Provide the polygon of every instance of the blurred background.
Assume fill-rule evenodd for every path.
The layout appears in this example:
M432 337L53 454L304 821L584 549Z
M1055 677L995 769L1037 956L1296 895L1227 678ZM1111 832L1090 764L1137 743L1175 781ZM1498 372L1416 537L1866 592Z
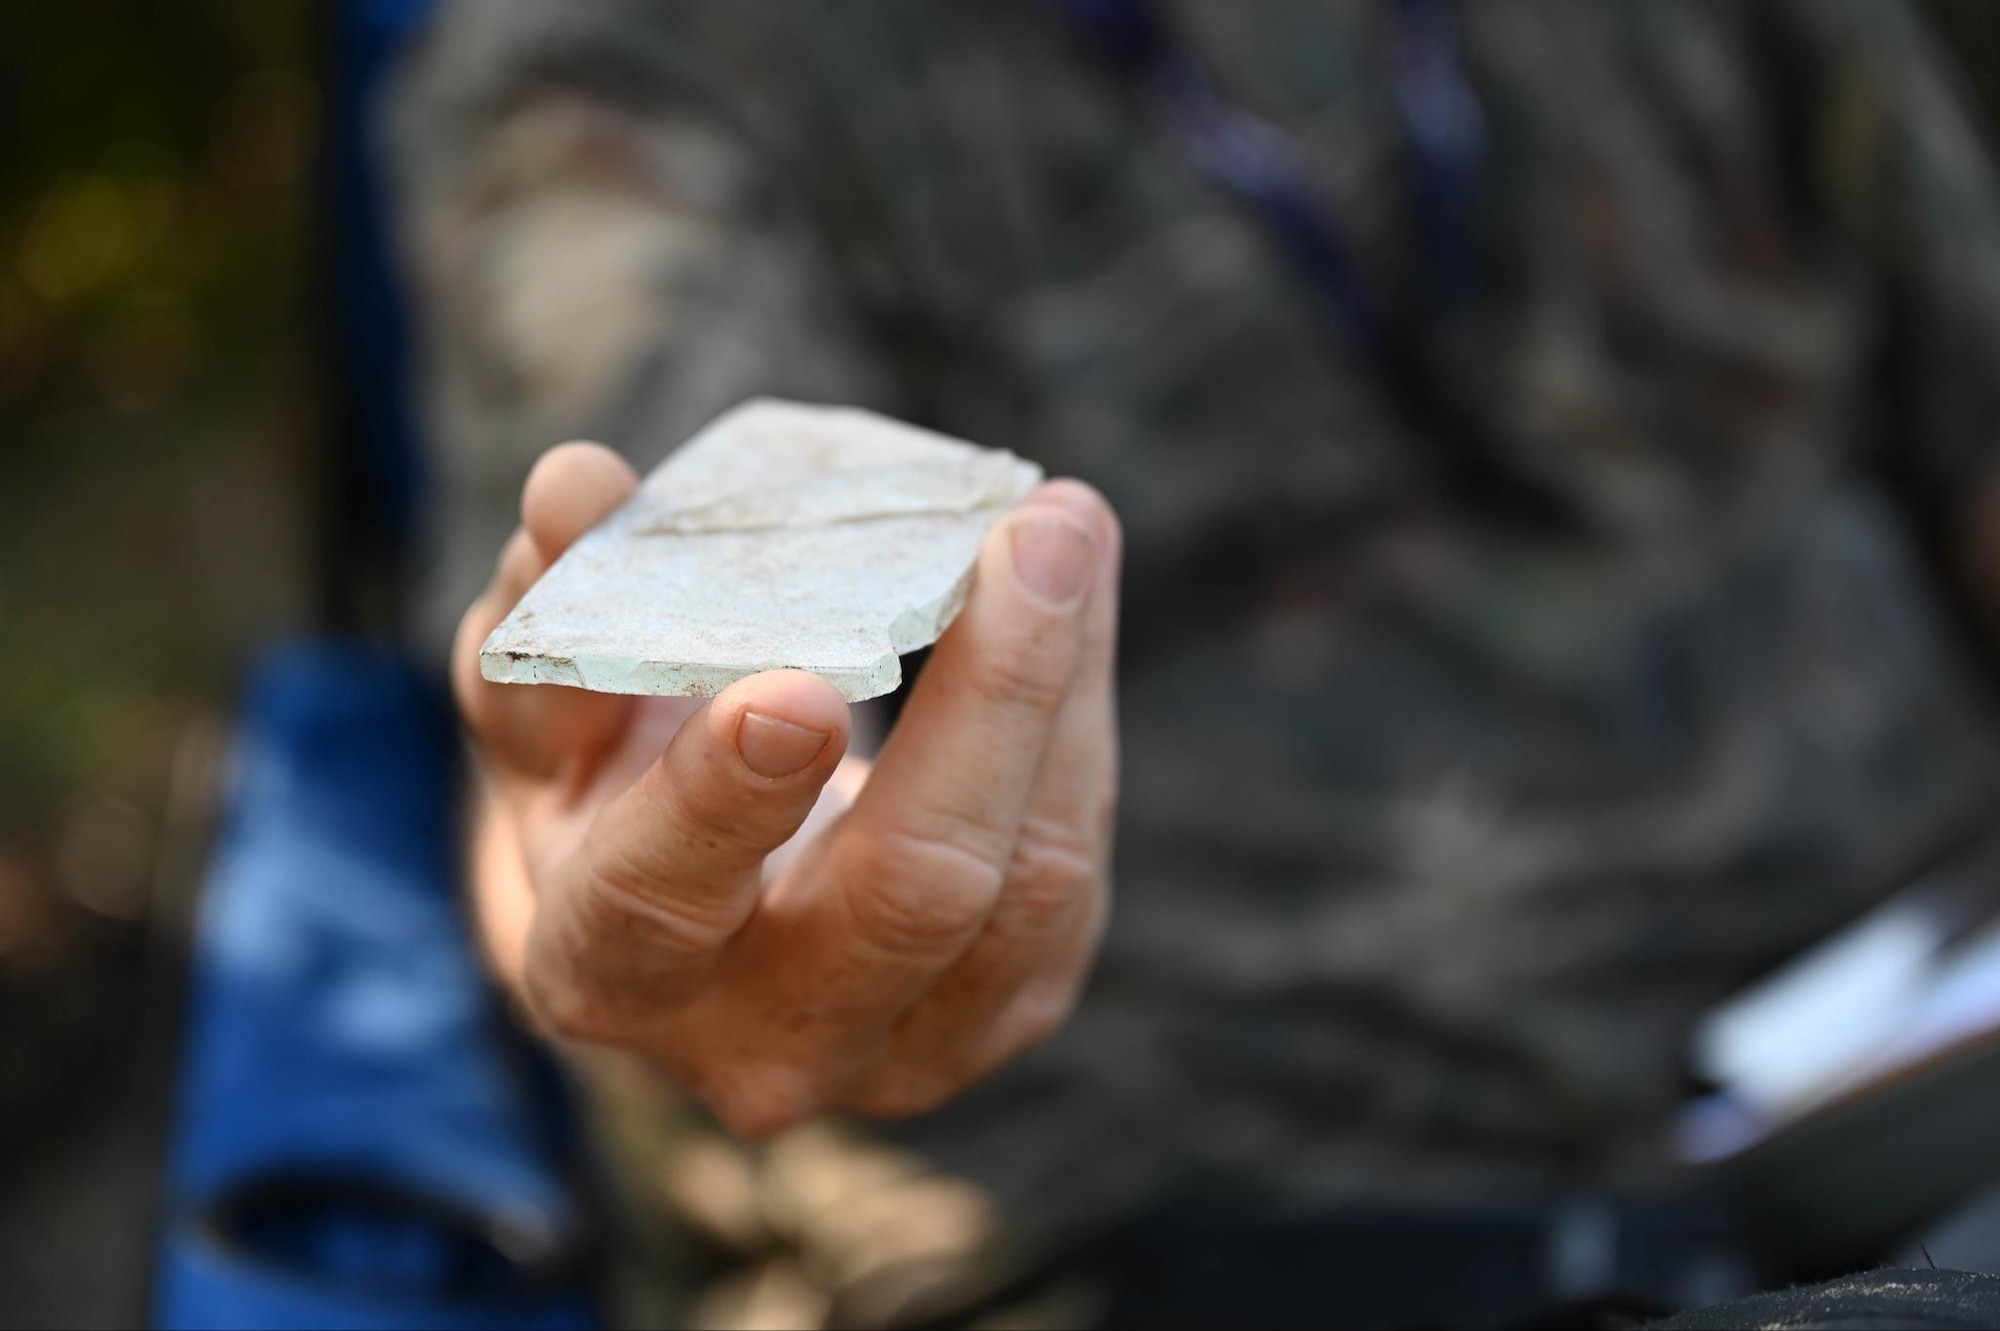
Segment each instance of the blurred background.
M271 0L5 0L0 5L0 563L0 1147L0 1322L77 1325L132 1321L141 1303L189 898L203 856L236 673L253 648L326 616L314 554L336 446L323 317L328 15L319 4ZM2000 7L1983 0L1941 0L1931 7L1990 114L2000 96Z
M252 0L197 4L123 0L48 5L10 1L0 8L0 478L0 960L0 1278L9 1322L128 1323L138 1310L183 908L173 903L198 856L232 679L248 645L307 622L307 508L322 382L315 372L311 198L322 113L317 6Z

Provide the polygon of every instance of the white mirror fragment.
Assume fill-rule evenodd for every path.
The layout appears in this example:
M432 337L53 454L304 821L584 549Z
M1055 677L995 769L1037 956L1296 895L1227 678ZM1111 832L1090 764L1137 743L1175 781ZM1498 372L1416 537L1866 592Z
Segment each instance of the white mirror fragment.
M929 645L947 628L963 603L979 544L991 524L1028 494L1041 479L1040 468L1005 451L988 450L863 411L758 400L722 415L647 477L632 498L563 554L489 637L481 651L482 675L495 683L556 683L612 693L706 696L760 670L795 667L823 676L852 702L888 693L902 680L898 655Z

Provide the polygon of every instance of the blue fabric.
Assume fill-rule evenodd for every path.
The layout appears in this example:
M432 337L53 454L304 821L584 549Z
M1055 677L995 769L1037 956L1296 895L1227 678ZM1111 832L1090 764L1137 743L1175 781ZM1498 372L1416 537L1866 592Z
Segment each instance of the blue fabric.
M287 648L265 660L251 681L234 759L227 819L198 918L188 1032L155 1311L159 1326L588 1327L594 1319L574 1285L510 1266L513 1254L557 1252L582 1229L577 1209L564 1187L543 1105L503 1027L474 955L456 884L456 734L443 698L399 661L358 648L320 644ZM292 1190L252 1206L240 1200L272 1185Z

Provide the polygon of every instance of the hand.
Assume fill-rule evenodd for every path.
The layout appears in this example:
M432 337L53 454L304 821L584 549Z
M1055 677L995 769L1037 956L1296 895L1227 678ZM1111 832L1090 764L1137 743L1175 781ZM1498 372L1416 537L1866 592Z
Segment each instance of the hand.
M1074 480L1046 484L987 535L966 607L936 648L873 768L847 757L850 712L831 685L803 671L773 671L739 681L706 703L486 683L478 674L478 647L510 607L572 541L626 498L636 479L620 457L596 444L568 444L543 456L524 487L522 527L505 547L492 584L461 622L452 665L457 700L482 753L484 829L475 850L475 876L488 947L500 972L550 1034L630 1051L674 1075L736 1132L765 1136L823 1111L898 1117L927 1111L1053 1032L1075 1003L1105 922L1116 763L1113 666L1121 533L1103 499Z

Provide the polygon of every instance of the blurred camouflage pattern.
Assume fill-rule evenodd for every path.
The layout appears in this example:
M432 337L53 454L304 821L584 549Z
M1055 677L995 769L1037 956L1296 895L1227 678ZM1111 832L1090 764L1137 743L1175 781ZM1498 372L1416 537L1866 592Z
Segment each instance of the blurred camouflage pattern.
M1942 556L1991 474L2000 402L2000 201L1985 154L1916 10L1862 0L1757 4L1488 0L1456 11L1485 126L1472 294L1428 328L1438 390L1481 419L1496 462L1556 497L1556 518L1526 523L1453 473L1255 218L1191 169L1154 105L1077 41L1053 5L525 0L453 6L386 126L404 177L405 241L425 320L429 417L447 477L426 626L437 640L486 576L529 459L562 437L600 437L647 466L716 411L753 392L863 404L1025 456L1103 487L1130 530L1119 906L1085 1010L1048 1048L897 1140L990 1191L1013 1227L1059 1227L1211 1169L1304 1197L1625 1178L1657 1170L1690 1016L1892 889L1988 821L2000 766L1986 667ZM1395 5L1179 3L1165 8L1229 97L1286 130L1380 288L1408 294L1424 261L1404 131L1388 84Z

